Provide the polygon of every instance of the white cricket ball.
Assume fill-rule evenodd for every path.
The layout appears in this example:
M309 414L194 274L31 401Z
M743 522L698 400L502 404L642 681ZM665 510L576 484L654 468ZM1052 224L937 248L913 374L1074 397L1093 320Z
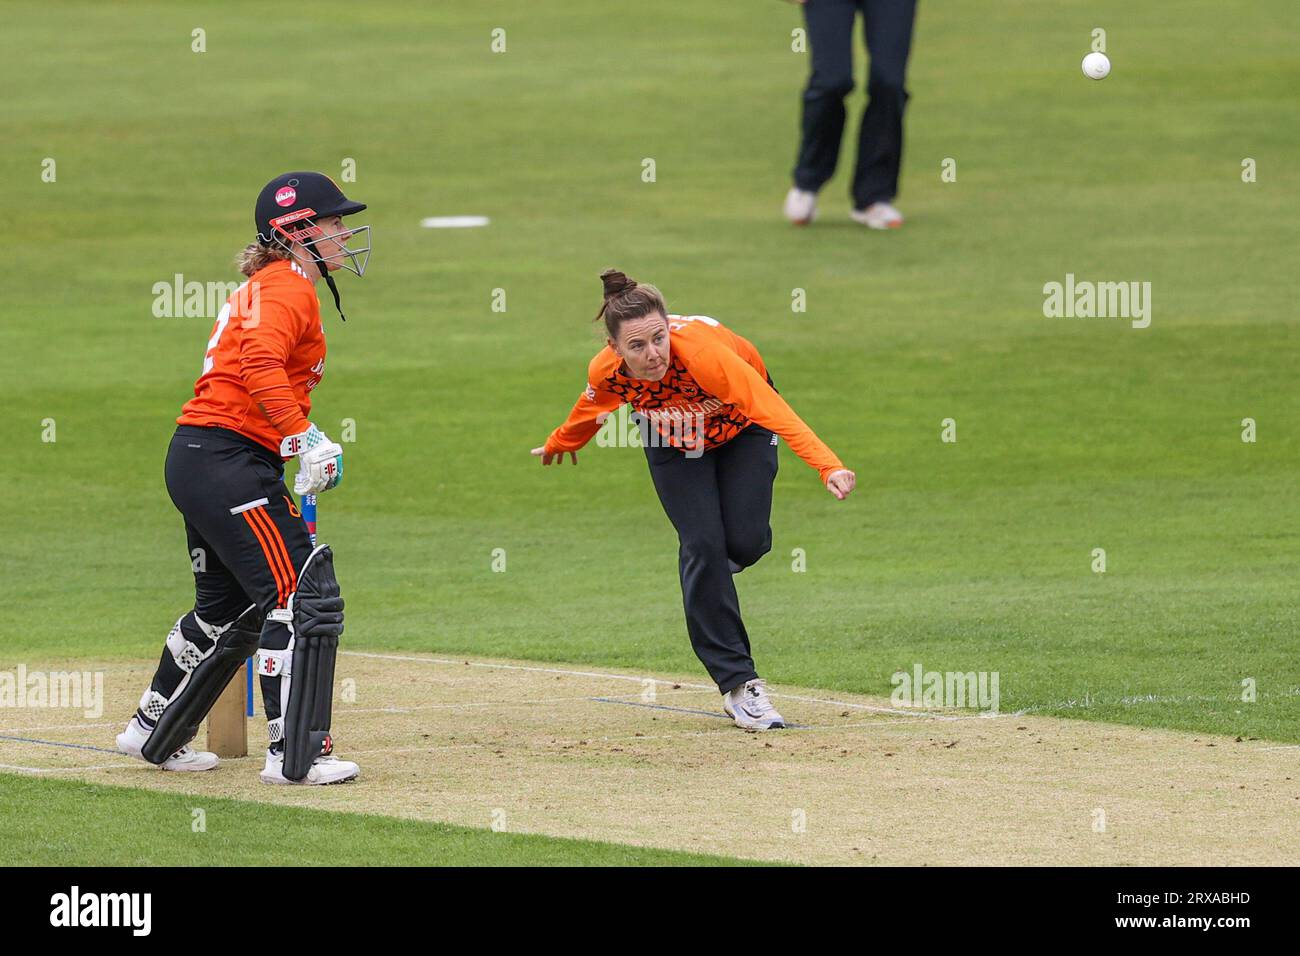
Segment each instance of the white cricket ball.
M1111 66L1109 59L1103 52L1092 52L1085 56L1081 64L1083 73L1088 77L1095 80L1101 80L1109 74Z

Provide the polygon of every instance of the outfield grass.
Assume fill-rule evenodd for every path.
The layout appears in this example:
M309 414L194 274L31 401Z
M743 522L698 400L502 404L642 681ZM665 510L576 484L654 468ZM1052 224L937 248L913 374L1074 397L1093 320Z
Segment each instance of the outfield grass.
M874 235L847 224L847 170L826 188L819 224L795 231L781 220L806 60L788 49L798 11L784 4L574 3L315 4L310 15L256 3L7 6L0 69L8 95L8 148L0 159L13 231L0 345L2 664L73 655L149 656L191 598L183 536L160 475L171 422L197 374L211 319L153 319L151 285L173 277L230 280L258 186L280 170L358 162L350 192L370 204L376 251L366 278L342 277L348 325L322 306L332 351L313 417L331 435L354 419L345 486L321 498L320 520L347 596L352 648L473 653L676 671L695 668L681 616L674 537L635 449L590 449L578 468L542 469L527 454L567 412L599 341L589 322L606 265L662 286L673 309L714 315L760 345L782 393L859 474L859 492L837 504L786 450L777 482L773 554L737 579L761 671L772 681L887 694L896 668L1000 671L1003 708L1300 741L1294 588L1297 536L1294 264L1300 187L1294 4L1271 0L1233 9L1205 0L1165 8L1119 3L922 3L914 52L899 234ZM1065 278L1153 283L1153 324L1043 318L1042 285ZM1077 68L1095 26L1106 27L1114 71L1104 83L1087 82ZM421 231L423 215L489 214L487 230ZM190 53L190 30L206 28L208 53ZM940 443L940 421L957 419L958 443ZM489 52L492 28L507 29L507 53ZM1258 161L1258 183L1240 182L1242 158ZM38 177L45 156L58 160L57 184ZM791 313L791 289L807 290L808 312ZM1258 421L1257 443L1239 440L1244 417ZM940 182L940 163L956 158L958 182ZM807 573L791 573L792 549L807 552ZM494 548L508 553L507 573L490 572ZM657 160L657 182L640 181L645 157ZM40 441L43 419L55 419L58 442ZM1256 681L1258 701L1240 702L1244 678ZM1090 570L1097 547L1107 550L1106 574ZM496 288L507 290L507 312L490 310Z
M0 865L109 866L191 866L200 855L205 866L369 866L380 865L461 866L656 866L743 865L743 861L714 856L629 847L616 844L502 832L369 815L339 813L206 796L162 793L130 788L0 774Z

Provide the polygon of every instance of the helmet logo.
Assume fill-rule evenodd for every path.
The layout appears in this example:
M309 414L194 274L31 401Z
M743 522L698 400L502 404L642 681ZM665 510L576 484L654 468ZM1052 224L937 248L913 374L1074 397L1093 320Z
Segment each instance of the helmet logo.
M296 190L290 186L284 186L277 190L275 194L275 200L276 204L282 207L286 207L292 205L296 199Z

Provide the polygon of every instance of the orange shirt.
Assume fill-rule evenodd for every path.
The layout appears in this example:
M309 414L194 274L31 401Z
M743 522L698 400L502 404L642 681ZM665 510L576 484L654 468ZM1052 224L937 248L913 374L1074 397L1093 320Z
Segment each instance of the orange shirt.
M185 403L177 424L223 427L240 433L279 453L281 436L302 433L309 427L310 393L322 378L327 348L314 284L295 262L279 260L258 271L231 295L217 318L204 360L203 370L195 385L194 398Z
M605 417L626 403L654 423L664 443L680 448L708 450L726 443L753 421L781 436L799 457L818 471L823 483L831 472L844 467L839 459L810 429L775 390L762 359L753 344L709 317L669 315L670 343L669 369L658 383L629 376L620 357L607 345L589 364L587 388L574 405L566 421L547 438L545 453L578 450L595 435Z

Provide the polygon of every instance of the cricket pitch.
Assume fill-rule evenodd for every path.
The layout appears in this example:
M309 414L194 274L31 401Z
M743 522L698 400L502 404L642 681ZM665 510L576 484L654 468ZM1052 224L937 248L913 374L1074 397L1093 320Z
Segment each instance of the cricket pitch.
M884 699L773 685L774 702L798 728L760 734L743 733L721 714L718 694L699 680L592 667L345 651L338 660L334 729L337 753L362 765L360 781L331 787L270 787L257 781L265 732L261 717L250 720L250 755L207 773L166 773L112 752L115 736L132 711L154 663L41 662L47 669L103 672L104 713L92 719L70 709L0 709L0 770L284 804L805 864L963 865L968 864L1294 865L1300 858L1300 748L1274 743L1015 714L900 712Z

